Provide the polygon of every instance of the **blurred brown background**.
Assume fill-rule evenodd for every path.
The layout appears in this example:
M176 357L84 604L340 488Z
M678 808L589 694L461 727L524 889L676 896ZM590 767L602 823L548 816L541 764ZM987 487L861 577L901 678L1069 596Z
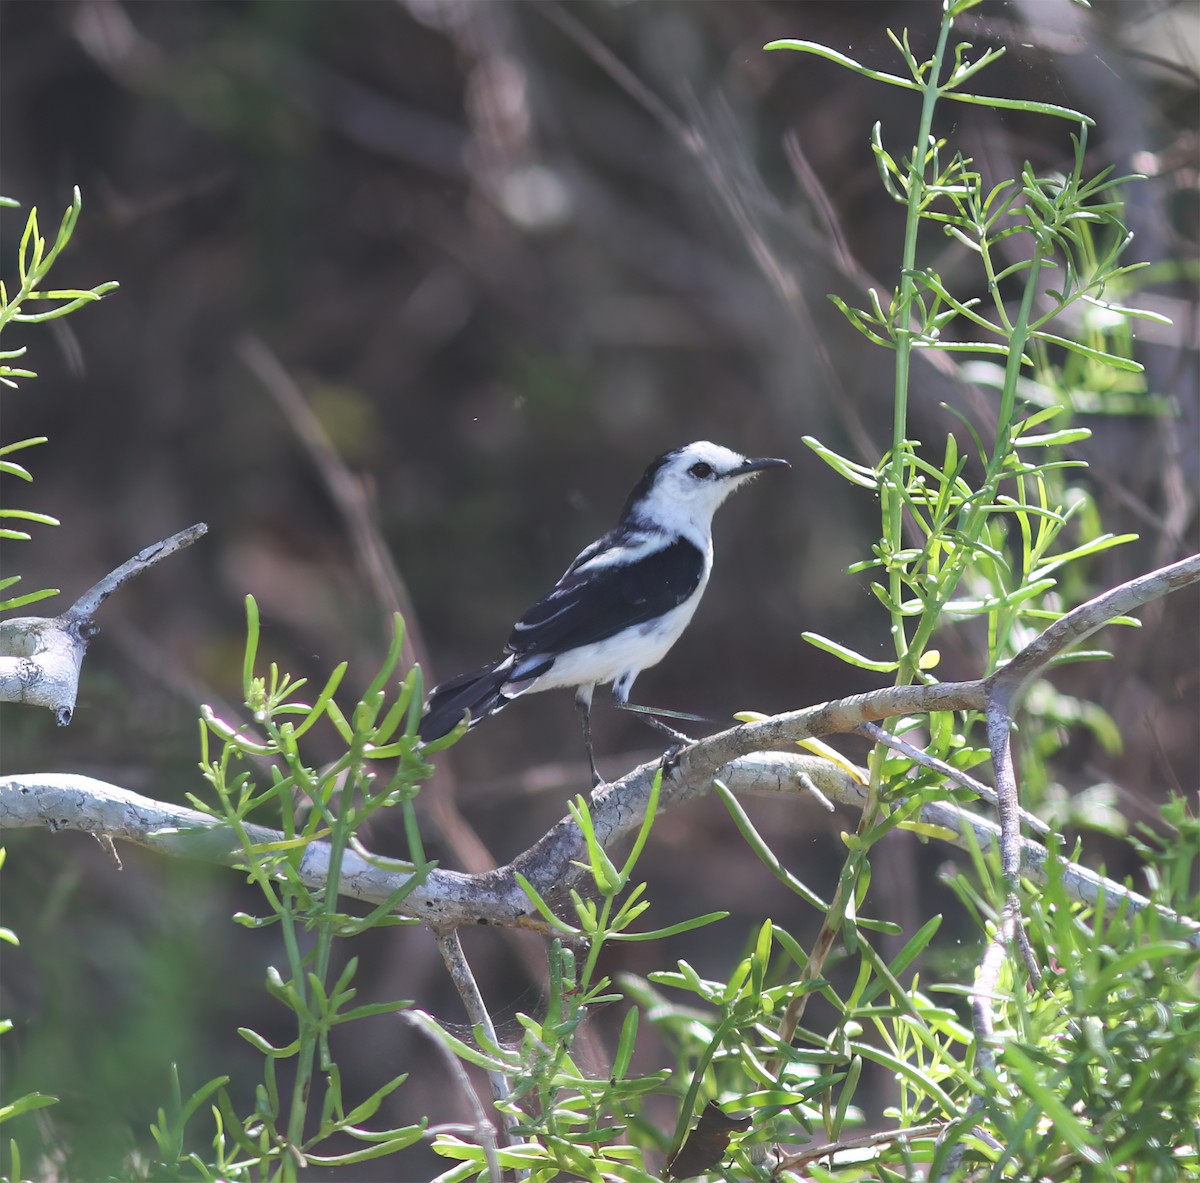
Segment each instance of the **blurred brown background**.
M810 627L870 654L885 653L886 623L863 578L844 574L877 534L874 502L839 480L800 443L804 433L871 463L890 438L891 356L858 338L825 297L894 283L903 213L881 190L866 138L878 118L897 153L915 129L916 103L816 59L760 49L777 36L822 40L882 69L901 68L883 30L908 26L919 57L930 53L940 6L926 2L285 2L8 0L0 5L0 190L38 209L50 235L75 183L84 191L84 218L53 279L60 287L120 280L120 291L64 321L9 330L41 377L3 395L5 441L46 433L51 443L26 455L36 482L5 497L63 520L4 552L5 573L63 590L62 605L144 545L204 519L209 537L126 588L103 608L70 729L33 710L3 707L3 768L86 772L157 798L204 791L195 772L197 703L237 701L246 592L260 600L266 657L313 679L349 658L348 686L365 686L387 644L381 568L366 561L285 397L298 390L336 451L407 588L409 628L432 679L494 657L514 619L613 518L650 457L694 438L794 461L737 498L718 517L715 577L691 629L666 661L638 682L639 700L712 715L799 707L872 685L799 639ZM274 937L232 927L229 913L253 905L227 874L126 853L121 874L85 835L7 834L4 912L25 946L3 957L6 1087L60 1093L50 1140L71 1143L75 1178L111 1163L145 1130L176 1058L190 1088L220 1071L257 1071L234 1026L275 1034L282 1017L258 991ZM1162 270L1142 302L1173 317L1175 329L1140 329L1149 391L1172 399L1173 416L1089 417L1091 476L1107 528L1143 536L1089 568L1095 590L1197 549L1197 7L1191 3L986 3L959 26L964 40L1009 47L981 89L1077 106L1095 116L1088 166L1151 174L1128 194L1134 258L1193 267ZM1054 772L1067 795L1111 783L1116 809L1139 821L1166 792L1196 784L1196 597L1153 608L1142 631L1113 638L1117 662L1059 683L1094 696L1122 726L1127 747L1114 758L1081 731ZM553 822L587 778L569 694L523 701L452 751L426 801L455 800L496 861L508 861ZM753 923L769 913L803 939L815 924L746 853L719 807L705 801L661 821L647 869L662 924L715 907L735 916L664 951L631 946L609 968L642 972L685 955L713 977L724 973ZM1069 161L1068 124L943 106L941 127L993 179ZM409 1033L381 1021L344 1053L364 1085L427 1060L389 1118L460 1119L463 1101ZM410 997L451 1020L463 1019L427 933L398 929L361 946L366 994ZM842 825L802 802L750 805L788 863L822 892L837 869ZM875 911L906 924L954 904L932 875L945 852L897 838L876 870ZM538 1005L538 944L481 932L467 942L501 1022ZM952 370L922 358L915 374L913 435L936 442L955 424L939 403L987 406ZM600 707L596 733L602 768L615 776L654 752L647 729ZM450 867L480 854L433 804L425 810L431 851ZM978 638L966 632L945 642L945 678L978 672ZM24 210L0 212L0 267L10 283ZM960 292L979 282L966 256L940 245L939 269ZM414 1149L411 1178L438 1169ZM372 845L400 849L383 824ZM606 1066L601 1016L594 1067ZM1122 849L1098 847L1123 872Z

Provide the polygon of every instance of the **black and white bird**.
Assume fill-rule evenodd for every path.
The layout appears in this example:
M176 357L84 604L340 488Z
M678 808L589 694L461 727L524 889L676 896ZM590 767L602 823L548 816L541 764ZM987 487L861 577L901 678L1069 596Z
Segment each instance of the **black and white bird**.
M734 490L768 467L790 467L785 459L749 458L710 442L696 442L656 457L628 497L616 527L581 551L551 591L517 620L500 660L436 686L430 695L418 730L426 743L448 734L468 714L471 728L522 694L562 687L575 687L593 783L604 783L596 769L591 741L590 710L595 686L610 683L616 706L635 711L678 743L688 739L655 717L696 718L682 713L630 704L629 695L637 674L661 661L689 623L708 583L713 562L712 519L717 509Z

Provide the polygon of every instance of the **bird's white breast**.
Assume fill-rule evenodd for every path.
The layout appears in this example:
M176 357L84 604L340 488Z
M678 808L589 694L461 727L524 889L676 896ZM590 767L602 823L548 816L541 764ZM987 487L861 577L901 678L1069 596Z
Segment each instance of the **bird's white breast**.
M567 686L573 687L590 684L603 685L629 675L628 682L639 672L658 663L676 642L692 618L707 583L709 574L706 570L695 593L684 602L660 617L637 625L604 640L566 651L555 659L553 667L529 686L526 693Z

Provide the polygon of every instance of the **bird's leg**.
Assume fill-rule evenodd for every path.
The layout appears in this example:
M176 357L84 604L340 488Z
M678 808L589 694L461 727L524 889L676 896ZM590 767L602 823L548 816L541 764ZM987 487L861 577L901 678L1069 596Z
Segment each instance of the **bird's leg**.
M672 772L683 749L696 741L693 738L663 722L659 716L666 716L670 718L705 723L716 723L716 721L695 714L629 703L621 698L618 692L614 692L614 703L621 709L636 713L642 720L670 738L672 742L663 754L661 768L664 776Z
M589 685L578 687L575 698L576 707L580 711L583 736L592 778L593 788L598 789L606 783L598 771L595 763L591 731L590 711L594 686Z
M670 738L677 744L685 744L694 742L690 736L670 726L656 716L660 713L654 708L626 703L616 703L620 709L629 711L637 714L641 720Z
M663 722L661 716L687 721L716 724L716 721L695 714L629 703L614 695L614 703L618 708L636 713L645 722L671 738L678 744L689 744L695 742L693 738Z

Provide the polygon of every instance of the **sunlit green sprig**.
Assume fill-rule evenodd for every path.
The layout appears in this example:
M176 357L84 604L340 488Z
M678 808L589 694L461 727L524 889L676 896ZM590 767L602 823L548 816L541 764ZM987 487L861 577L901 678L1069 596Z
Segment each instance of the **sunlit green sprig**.
M5 284L0 280L0 332L7 323L36 323L66 315L88 303L98 300L119 285L113 280L89 289L64 289L42 290L51 269L73 234L81 209L81 192L75 186L72 203L63 214L53 245L48 246L40 231L36 206L30 210L20 242L17 261L19 282L17 290L10 296ZM35 377L34 373L0 367L0 382L13 387L17 377ZM31 312L22 310L29 301L62 301L53 307ZM0 207L15 208L19 204L8 198L0 198ZM0 354L5 359L22 356L25 349Z
M1105 327L1125 323L1132 317L1162 318L1113 300L1106 293L1138 268L1119 261L1130 240L1114 192L1133 178L1114 178L1109 170L1083 178L1088 118L1066 107L969 94L962 85L1003 54L996 48L971 59L969 45L949 46L954 19L975 5L973 0L946 3L937 47L929 60L917 61L905 33L892 37L909 77L872 70L827 47L788 39L768 46L816 54L880 82L922 93L922 115L912 151L902 160L885 147L881 123L872 130L871 147L887 193L906 207L906 230L900 280L886 305L874 289L864 309L833 299L859 332L898 353L893 448L874 466L857 464L812 439L805 441L844 476L881 497L885 528L872 560L854 569L881 568L886 578L872 586L891 616L895 661L874 661L811 633L808 640L865 669L894 673L900 682L928 676L938 657L925 652L934 631L972 601L954 602L960 581L977 566L1008 565L1003 546L996 546L991 518L1012 512L1065 516L1062 481L1049 475L1067 464L1060 450L1087 437L1085 429L1068 426L1035 436L1031 428L1063 413L1066 401L1024 420L1018 412L1024 367L1051 374L1055 350L1125 373L1141 372L1119 333L1116 351L1106 348ZM1072 171L1039 178L1027 164L1018 179L985 189L981 175L960 152L944 159L947 143L930 135L934 108L942 100L963 101L1040 113L1079 123ZM906 430L910 354L913 349L934 349L964 355L994 355L1005 363L996 428L987 444L974 424L963 424L974 445L974 458L950 436L941 465L924 458ZM952 293L935 269L917 263L918 229L930 224L979 257L991 309ZM970 614L1005 613L1018 601L1030 612L1043 612L1052 583L1019 568L994 588L991 607L973 607ZM1078 305L1106 313L1103 322L1089 315L1085 334L1053 331L1048 327ZM1057 567L1124 540L1103 535L1084 539L1058 556ZM1013 478L1041 475L1039 502L1026 501L1004 488ZM969 461L983 466L983 481L975 487L966 481ZM1009 621L989 621L992 636L1001 640L1011 632ZM1062 274L1057 289L1044 284L1043 276L1054 269ZM1002 646L988 658L993 664L1010 655ZM1010 305L1009 289L1016 283L1019 297ZM949 333L961 321L968 333ZM1029 448L1044 450L1032 461Z
M1045 970L1037 991L1006 971L995 998L997 1031L1003 1031L996 1071L987 1073L978 1120L986 1121L990 1139L966 1139L980 1179L1038 1178L1057 1167L1065 1178L1132 1183L1191 1180L1200 1169L1200 1082L1193 1051L1200 1034L1200 953L1188 929L1155 908L1109 910L1102 897L1093 908L1070 899L1062 880L1066 853L1061 842L1051 837L1048 882L1024 904L1026 933ZM1138 843L1157 891L1154 898L1180 917L1200 919L1200 897L1194 888L1200 823L1184 798L1172 797L1158 822L1167 832L1142 827L1147 840ZM980 927L995 926L1005 893L997 859L972 852L976 879L959 875L946 879Z
M30 210L20 242L17 260L19 283L17 291L10 296L4 283L0 280L0 332L10 323L34 323L67 315L85 304L98 300L118 286L114 281L89 289L41 290L51 269L71 239L81 210L81 195L76 186L71 206L65 211L53 244L49 248L39 229L36 207ZM60 523L50 515L4 505L0 510L0 541L27 541L31 537L25 528L7 524L13 522L55 526ZM37 436L0 446L0 474L31 483L32 476L28 469L11 458L16 452L45 443L48 437ZM37 377L34 371L8 364L26 354L26 347L0 350L0 386L16 387L19 380ZM33 592L0 600L0 612L10 611L58 594L58 589L41 589ZM23 312L22 308L30 301L65 301L54 307L35 312ZM0 593L17 584L21 577L17 574L0 578ZM0 208L15 208L19 203L7 197L0 197Z
M1037 178L1027 166L1020 180L983 192L981 178L960 155L922 192L921 215L980 255L993 308L992 318L983 313L979 299L957 299L933 269L913 267L909 273L914 282L906 300L903 284L886 312L876 296L869 309L853 309L838 301L852 323L878 344L999 355L1006 360L997 428L990 443L985 443L977 426L963 420L975 453L973 457L950 434L940 464L922 458L918 442L906 439L874 468L855 463L811 439L810 446L847 479L878 492L887 510L899 505L909 538L900 539L889 530L875 547L875 558L852 568L856 572L880 566L890 579L872 587L891 615L899 649L894 662L864 660L813 634L812 642L876 671L922 672L927 642L942 622L977 614L989 617L989 669L1010 656L1014 613L1045 622L1055 614L1046 597L1059 583L1052 571L1133 537L1098 533L1065 550L1051 551L1061 532L1085 501L1077 493L1068 507L1060 472L1082 462L1062 457L1062 450L1090 438L1086 428L1070 426L1038 431L1068 413L1062 404L1019 414L1021 365L1045 360L1054 346L1132 374L1142 369L1133 359L1050 331L1046 326L1078 301L1120 318L1138 311L1102 299L1105 288L1136 269L1118 262L1129 240L1111 191L1132 178L1081 180L1086 136L1075 138L1075 169L1067 177ZM1059 289L1047 292L1052 307L1034 317L1032 307L1040 276L1052 268L1064 273ZM997 248L1016 234L1032 241L1032 254L1002 268L996 262ZM959 318L995 340L955 340L944 333ZM1019 278L1025 283L1019 310L1014 318L1004 297L1004 283ZM981 574L991 585L989 595L958 596L963 578L977 584ZM984 466L983 482L974 488L965 476L971 462ZM1022 545L1014 556L1007 542L1011 523ZM900 167L878 147L888 165L884 175ZM1096 248L1101 231L1110 241L1104 251ZM942 209L926 203L931 194L942 199Z
M252 1115L239 1117L222 1082L210 1082L160 1118L155 1134L161 1148L182 1146L182 1129L206 1097L216 1093L217 1157L210 1166L218 1177L294 1180L304 1165L343 1166L392 1154L422 1137L425 1124L373 1131L362 1127L406 1077L398 1075L358 1103L347 1103L330 1036L340 1024L409 1008L406 1000L354 1006L357 957L335 969L334 941L383 925L412 923L393 911L436 865L425 858L413 805L421 781L433 772L416 732L423 695L419 669L409 670L394 697L388 692L400 660L405 631L396 617L392 643L377 675L347 716L335 701L347 667L339 664L310 704L296 699L305 684L270 665L267 675L256 674L260 635L257 605L247 596L248 638L243 668L243 694L253 722L247 727L234 726L204 707L201 728L201 771L215 793L216 802L191 794L192 805L229 826L241 842L243 868L262 893L267 913L234 917L249 927L280 926L287 969L269 969L265 989L292 1013L297 1037L280 1047L247 1027L238 1032L264 1056L264 1077ZM362 917L339 909L339 884L344 857L360 826L385 806L401 809L410 858L388 864L409 873L406 885ZM317 769L306 761L301 740L317 725L331 726L344 744L343 756ZM326 879L319 891L301 878L300 865L312 842L327 843ZM260 813L282 827L283 839L256 842L248 825ZM329 1139L340 1133L363 1143L359 1150L321 1153ZM295 1061L290 1094L278 1087L277 1064Z
M569 894L575 923L567 922L523 876L517 878L539 916L559 935L550 947L548 990L541 1015L517 1014L522 1033L519 1043L508 1046L496 1043L476 1026L473 1046L437 1026L429 1032L468 1062L504 1076L512 1087L499 1107L514 1119L509 1129L514 1144L495 1151L501 1165L529 1172L532 1183L557 1179L566 1171L589 1179L614 1178L636 1183L651 1183L658 1177L644 1164L647 1147L666 1151L666 1140L642 1108L646 1094L676 1091L665 1069L637 1076L629 1071L639 1028L639 1011L631 1008L624 1019L611 1069L603 1075L588 1071L576 1059L576 1037L581 1024L599 1008L624 1001L624 995L597 966L607 943L655 941L725 919L727 912L711 913L649 931L630 928L649 909L644 883L632 884L632 875L644 851L656 813L662 774L653 784L644 819L630 851L618 868L597 839L586 798L579 796L568 806L585 839L593 898L573 888ZM487 1170L484 1148L454 1134L443 1134L433 1146L441 1154L463 1164L440 1177L445 1183L477 1177Z

